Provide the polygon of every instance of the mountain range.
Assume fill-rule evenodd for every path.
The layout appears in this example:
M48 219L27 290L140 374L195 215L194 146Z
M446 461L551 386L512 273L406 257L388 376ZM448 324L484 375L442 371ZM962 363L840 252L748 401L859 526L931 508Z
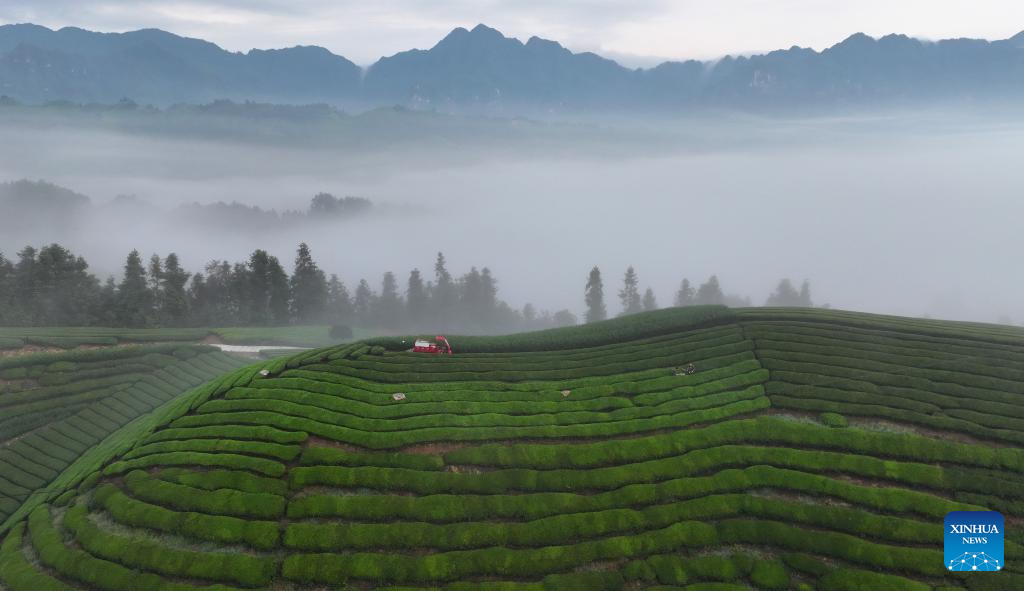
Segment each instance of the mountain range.
M670 112L706 107L750 110L819 107L825 108L960 102L1014 101L1024 97L1024 32L1006 40L952 39L932 42L895 34L876 39L858 33L822 51L796 47L753 56L728 57L712 62L666 62L649 69L631 69L590 52L574 53L556 42L534 37L524 43L485 25L455 29L429 50L414 49L383 58L365 69L321 47L301 46L284 49L229 52L212 43L153 29L121 33L99 33L71 27L55 30L32 24L0 25L0 94L22 102L112 103L125 98L158 106L228 99L283 103L327 103L349 109L391 105L447 111L471 110L510 114L583 111Z

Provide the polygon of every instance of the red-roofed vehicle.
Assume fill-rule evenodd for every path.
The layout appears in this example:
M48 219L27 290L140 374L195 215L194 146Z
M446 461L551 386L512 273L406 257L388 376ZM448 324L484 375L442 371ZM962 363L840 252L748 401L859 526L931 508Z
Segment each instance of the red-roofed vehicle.
M445 336L436 336L434 343L426 339L417 339L414 343L413 352L420 353L453 355L453 351Z

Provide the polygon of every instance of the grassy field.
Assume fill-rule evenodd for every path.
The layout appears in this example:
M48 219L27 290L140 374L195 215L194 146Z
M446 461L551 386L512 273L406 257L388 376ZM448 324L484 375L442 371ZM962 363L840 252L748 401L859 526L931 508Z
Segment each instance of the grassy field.
M82 590L387 589L393 591L811 590L828 591L987 591L1024 589L1024 447L1024 330L829 311L705 307L665 310L593 325L506 337L451 338L458 355L437 358L401 352L403 339L380 339L314 350L233 371L137 419L71 465L46 501L9 519L0 552L0 586L9 591ZM1007 519L1006 568L998 573L952 573L942 566L942 519L948 511L1000 510ZM679 375L675 368L691 363L697 372Z
M330 327L325 325L308 326L252 327L161 329L121 329L97 327L46 327L42 328L0 327L0 351L31 347L69 349L82 346L109 346L164 342L200 342L210 337L227 344L250 345L273 345L307 347L320 347L338 343L328 335ZM369 332L354 328L355 338L364 338L372 336Z

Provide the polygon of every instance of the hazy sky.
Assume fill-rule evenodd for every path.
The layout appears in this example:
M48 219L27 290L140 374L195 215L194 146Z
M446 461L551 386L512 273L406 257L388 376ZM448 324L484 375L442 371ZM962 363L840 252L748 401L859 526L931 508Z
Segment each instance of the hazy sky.
M560 41L574 50L593 50L632 65L647 65L654 58L711 58L730 53L746 53L800 45L821 49L859 31L875 36L898 32L929 39L954 37L1007 38L1024 29L1024 2L1009 0L633 0L333 0L0 0L0 23L32 22L52 27L73 25L95 30L120 31L156 27L210 40L233 51L307 44L322 45L364 66L383 56L414 47L428 48L455 26L471 27L480 21L521 39L536 35Z

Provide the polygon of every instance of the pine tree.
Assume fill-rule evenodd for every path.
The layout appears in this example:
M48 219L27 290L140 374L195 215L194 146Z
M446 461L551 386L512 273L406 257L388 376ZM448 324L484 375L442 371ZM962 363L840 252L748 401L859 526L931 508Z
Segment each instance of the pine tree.
M693 306L695 302L695 292L688 279L684 278L681 283L675 297L674 304L677 307Z
M407 284L406 294L407 310L407 316L413 328L417 328L423 325L426 320L427 312L427 308L429 304L428 295L419 269L413 269L410 273Z
M375 296L366 280L362 279L356 288L354 299L354 310L356 321L363 327L370 327L372 320L372 312Z
M586 324L607 319L607 310L604 302L603 283L600 270L596 265L591 269L585 289L585 301L587 309L584 316Z
M327 281L324 273L313 260L309 248L305 243L300 243L295 261L295 265L290 284L291 288L291 301L292 313L297 323L302 324L313 324L322 320L326 309L327 299Z
M383 276L380 296L376 301L376 311L377 325L386 328L395 328L401 324L403 320L402 315L403 303L398 291L398 286L397 281L393 272L388 271Z
M642 301L642 307L644 311L652 311L658 309L658 307L655 295L652 289L648 287L645 292Z
M489 326L494 324L497 319L497 310L498 306L497 295L497 280L488 267L484 267L481 271L480 282L481 280L481 305L482 317L485 323Z
M151 323L153 310L152 293L149 288L145 269L140 255L137 249L128 254L124 268L124 274L118 289L118 321L121 326L130 327L145 327Z
M353 310L351 297L347 288L344 283L340 280L336 274L332 274L328 282L328 311L329 321L335 325L347 325L352 322Z
M165 323L171 326L184 326L187 322L189 314L188 299L186 292L186 285L189 279L189 273L181 268L178 257L175 253L169 253L165 260L161 277L161 287L160 292L162 300L160 307L162 311L162 317Z
M458 305L459 296L458 289L446 266L446 260L442 252L438 252L434 268L435 274L434 286L431 295L431 306L436 316L437 321L443 324L450 322L454 310Z
M18 325L21 321L15 293L15 284L14 267L13 263L0 252L0 325L7 326L13 326Z
M716 275L712 275L707 282L701 285L698 289L695 298L695 304L700 305L705 305L722 304L725 298Z
M153 308L151 316L154 322L158 324L162 323L163 313L161 307L163 303L162 287L163 275L163 266L159 255L153 254L150 258L148 270L147 282L151 295L151 300Z
M766 299L766 306L779 306L786 307L799 306L801 295L794 287L789 279L787 278L781 280L773 293Z
M805 279L801 286L799 297L799 307L813 307L813 302L811 296L811 290L809 281Z
M627 270L624 276L624 287L619 293L620 300L622 304L622 311L619 315L628 315L637 313L642 311L642 302L638 287L638 278L634 269L631 265Z

